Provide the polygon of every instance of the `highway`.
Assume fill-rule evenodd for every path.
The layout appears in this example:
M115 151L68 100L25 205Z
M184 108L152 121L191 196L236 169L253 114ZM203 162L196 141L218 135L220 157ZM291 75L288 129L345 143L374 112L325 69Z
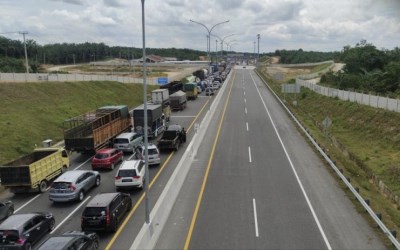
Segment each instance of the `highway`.
M383 249L384 247L370 227L355 210L353 205L339 187L335 179L293 125L279 104L251 68L239 67L231 72L230 80L224 83L226 90L217 92L222 98L213 120L207 129L207 133L192 165L190 171L161 236L156 245L157 249L180 249L184 248L197 249ZM80 230L80 217L86 203L99 192L115 192L114 180L117 168L112 171L101 171L101 185L87 193L84 201L58 204L48 200L48 193L16 195L6 192L1 193L1 199L10 199L15 203L16 213L38 211L51 211L56 219L56 229L42 239L71 230ZM200 123L208 109L209 101L213 101L216 97L205 97L203 93L197 100L188 102L188 106L184 111L172 113L171 122L183 125L188 133L188 142L176 152L162 154L162 165L150 168L150 180L149 203L152 208L163 190L192 137L195 123ZM143 190L134 190L130 192L133 202L133 208L116 233L100 233L100 249L129 249L144 222L145 215ZM72 154L70 169L91 169L90 164L91 155ZM131 156L125 155L125 159Z
M156 249L381 249L385 248L371 228L342 191L334 177L298 131L276 100L254 72L248 67L236 67L228 84L221 102L214 121L208 129L207 137L197 154L198 159L194 162L161 236L156 245Z

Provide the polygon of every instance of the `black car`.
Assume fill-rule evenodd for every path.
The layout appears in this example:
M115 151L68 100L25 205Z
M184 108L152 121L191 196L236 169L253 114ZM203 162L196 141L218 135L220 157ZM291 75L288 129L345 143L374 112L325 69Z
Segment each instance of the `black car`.
M0 220L3 220L7 218L13 214L14 212L14 203L13 205L12 201L4 201L0 202Z
M97 250L99 247L99 239L98 235L94 232L69 231L62 234L58 236L53 236L49 238L43 243L39 247L37 250L68 250L72 249L79 250Z
M123 219L126 213L131 210L132 206L132 201L130 195L125 193L117 192L115 193L105 193L97 194L86 206L82 214L81 221L81 227L82 231L111 231L115 232L117 230L120 223Z
M13 214L0 224L0 249L31 249L33 245L37 242L46 234L54 229L55 225L55 221L54 216L50 213L44 213L36 212L38 213L17 214Z

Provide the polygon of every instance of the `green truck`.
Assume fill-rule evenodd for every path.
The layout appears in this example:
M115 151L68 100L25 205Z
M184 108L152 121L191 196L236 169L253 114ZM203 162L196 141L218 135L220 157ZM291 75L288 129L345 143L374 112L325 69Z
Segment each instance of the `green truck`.
M6 188L9 188L11 192L16 193L39 192L45 192L50 181L67 170L70 165L68 153L64 148L52 147L45 148L37 148L31 153L8 163L4 165L0 166L0 171L1 185Z
M187 83L183 85L183 90L186 94L187 95L187 99L190 99L195 100L197 98L198 94L198 92L197 83L193 82L189 83Z

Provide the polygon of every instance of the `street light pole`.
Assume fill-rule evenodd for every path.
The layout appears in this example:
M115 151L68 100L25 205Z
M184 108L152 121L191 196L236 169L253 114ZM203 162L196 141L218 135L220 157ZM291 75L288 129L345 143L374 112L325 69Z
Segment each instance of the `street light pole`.
M149 199L148 195L149 189L149 179L148 156L148 128L147 99L147 86L146 82L147 74L146 55L145 38L145 19L144 4L145 0L141 0L142 6L142 29L143 51L143 91L144 113L144 134L145 156L145 181L144 185L145 191L145 221L148 225L150 223L149 208Z
M210 56L210 39L212 30L217 26L221 24L223 24L229 22L229 20L222 22L216 24L211 27L211 29L208 28L208 27L201 23L190 19L191 22L198 24L202 26L206 29L208 33L207 40L208 40L207 43L207 55L208 59L210 62L211 65Z
M26 73L29 74L29 68L27 55L27 51L26 44L25 35L29 33L26 31L22 31L24 32L18 32L23 35L24 47L25 59L26 69Z
M257 59L257 63L256 65L258 68L259 64L259 46L260 34L257 34L258 46Z

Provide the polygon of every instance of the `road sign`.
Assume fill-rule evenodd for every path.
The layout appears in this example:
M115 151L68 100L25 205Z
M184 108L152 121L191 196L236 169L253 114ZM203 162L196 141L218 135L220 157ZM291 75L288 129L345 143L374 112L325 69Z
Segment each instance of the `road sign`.
M163 85L168 83L168 78L166 77L158 77L157 83L159 84L157 85Z
M330 118L328 117L326 117L323 121L322 123L325 128L327 128L331 126L332 122Z

